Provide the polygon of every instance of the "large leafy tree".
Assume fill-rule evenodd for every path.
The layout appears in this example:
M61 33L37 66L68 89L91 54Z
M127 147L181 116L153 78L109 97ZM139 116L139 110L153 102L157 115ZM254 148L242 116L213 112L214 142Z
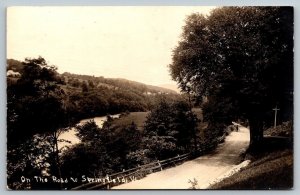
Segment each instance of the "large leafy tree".
M293 65L293 9L290 7L222 7L212 11L210 15L206 17L200 14L192 14L186 20L186 24L183 29L182 37L173 53L173 61L170 67L171 74L174 80L178 82L182 90L194 95L199 99L206 95L209 99L209 103L213 103L216 110L228 109L228 114L220 112L218 113L220 121L225 123L237 117L245 118L249 120L250 128L250 146L254 148L259 144L263 136L263 126L273 108L277 105L281 108L282 113L286 113L285 118L291 117L292 113ZM216 118L210 122L218 122Z
M8 140L10 144L12 144L32 136L38 133L52 132L56 129L67 126L67 121L64 116L66 110L63 99L64 97L64 91L56 84L59 82L59 78L56 72L56 67L47 64L45 60L41 57L34 59L26 59L23 63L23 70L21 73L21 78L13 83L9 83L7 90L8 94Z
M59 154L58 141L59 133L70 125L71 121L66 117L67 111L64 100L65 96L64 92L58 85L61 80L56 71L56 67L48 64L44 58L40 57L35 59L31 59L27 58L22 64L23 69L20 69L21 77L13 81L8 78L7 95L7 127L8 169L9 173L8 177L9 185L13 185L13 180L9 178L17 178L19 173L27 174L28 177L33 175L29 172L24 172L24 170L37 170L41 173L51 166L48 174L60 175L60 167L58 152ZM43 163L38 163L41 156Z
M184 101L168 102L163 98L162 98L155 108L151 110L145 122L144 131L144 138L143 140L144 148L148 150L148 157L152 159L164 159L175 156L180 153L192 152L196 150L197 144L197 135L196 131L197 119L194 113L190 110L190 106Z

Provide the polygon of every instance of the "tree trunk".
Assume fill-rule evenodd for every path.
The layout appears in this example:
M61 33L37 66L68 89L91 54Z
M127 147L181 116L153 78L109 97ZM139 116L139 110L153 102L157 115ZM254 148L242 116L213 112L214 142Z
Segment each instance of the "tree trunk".
M62 179L61 168L60 160L59 156L58 141L58 136L57 131L54 131L54 137L55 153L56 163L58 174L59 179ZM61 181L60 184L60 189L63 189L63 185Z
M257 118L252 118L254 119L249 119L250 131L250 141L249 150L253 152L258 151L260 148L263 138L263 124L261 120Z

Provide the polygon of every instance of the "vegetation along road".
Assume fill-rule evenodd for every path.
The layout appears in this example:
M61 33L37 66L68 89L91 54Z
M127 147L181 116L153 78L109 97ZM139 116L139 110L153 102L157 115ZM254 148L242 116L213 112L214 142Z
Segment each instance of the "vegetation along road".
M188 180L197 181L197 188L206 188L208 184L212 182L230 170L235 166L240 163L241 157L239 155L245 151L249 144L249 130L244 127L240 127L238 132L232 132L230 135L226 137L225 142L219 145L217 149L213 153L206 155L202 156L193 160L186 162L176 167L164 170L163 171L151 174L140 180L128 183L114 187L113 189L187 189L193 186Z

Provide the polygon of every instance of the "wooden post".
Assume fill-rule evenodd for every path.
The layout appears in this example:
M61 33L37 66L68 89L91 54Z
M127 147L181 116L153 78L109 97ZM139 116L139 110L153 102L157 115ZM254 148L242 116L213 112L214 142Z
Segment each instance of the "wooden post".
M277 108L277 104L276 106L273 110L275 111L274 116L275 114L274 119L274 128L276 128L277 118L277 111L281 110Z
M160 171L162 171L162 167L158 159L157 162L157 163L160 168Z

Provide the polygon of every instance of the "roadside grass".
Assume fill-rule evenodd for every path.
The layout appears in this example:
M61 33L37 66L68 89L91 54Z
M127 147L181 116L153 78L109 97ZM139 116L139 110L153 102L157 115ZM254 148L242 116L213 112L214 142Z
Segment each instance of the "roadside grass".
M231 189L234 190L249 189L253 190L264 189L291 189L293 186L293 155L292 150L288 149L285 150L272 152L265 156L254 161L248 166L243 169L239 172L210 187L210 189L220 189L227 190Z
M243 169L239 172L233 175L210 187L210 189L222 189L227 190L231 189L234 190L249 189L253 190L264 189L289 189L293 188L293 139L292 126L288 123L284 123L276 128L271 128L265 131L265 135L264 140L260 147L259 151L249 153L245 155L245 159L250 159L252 160L251 164ZM285 134L285 137L281 136Z
M292 137L293 135L293 125L292 121L286 121L288 122L284 122L280 125L276 127L272 127L264 131L264 134L270 136L277 136Z
M140 130L143 130L144 124L146 120L146 118L149 112L132 112L126 115L122 116L119 118L113 120L113 125L119 126L120 127L129 125L133 122L138 126L136 127Z

